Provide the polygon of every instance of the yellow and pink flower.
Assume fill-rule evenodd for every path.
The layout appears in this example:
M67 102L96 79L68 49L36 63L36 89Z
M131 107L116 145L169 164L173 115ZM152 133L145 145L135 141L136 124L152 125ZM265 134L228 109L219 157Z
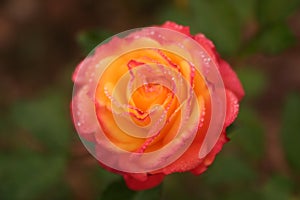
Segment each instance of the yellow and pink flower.
M157 26L138 29L119 34L99 46L84 60L79 64L73 76L74 86L74 93L72 103L73 121L81 139L88 149L99 161L102 166L108 170L122 175L129 188L136 190L148 189L161 183L165 176L172 173L189 171L197 175L203 173L213 161L216 155L228 140L226 136L226 128L234 121L237 116L240 101L244 95L244 91L240 82L229 64L219 56L212 42L202 34L191 35L188 27L182 26L172 22L167 22L161 26Z

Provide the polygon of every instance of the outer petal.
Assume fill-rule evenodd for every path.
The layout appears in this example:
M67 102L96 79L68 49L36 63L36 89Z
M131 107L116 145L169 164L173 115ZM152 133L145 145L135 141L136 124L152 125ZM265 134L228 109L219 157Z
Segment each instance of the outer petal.
M225 85L225 88L231 90L235 94L239 101L240 100L241 100L244 95L244 91L242 86L236 74L227 62L220 58L219 54L217 53L214 45L212 41L208 39L202 34L198 34L194 36L194 38L198 43L204 47L207 52L219 66L218 66Z
M122 175L128 187L133 190L143 190L151 188L156 186L160 184L163 180L165 176L165 174L161 173L154 174L138 173L128 173L116 170L109 167L100 162L98 163L105 169L111 172Z
M192 170L191 171L193 174L198 175L202 173L212 164L214 160L216 155L220 152L224 144L229 141L229 140L226 135L225 131L220 135L219 139L214 147L210 153L203 159L202 163Z
M239 109L238 99L234 93L229 90L226 90L226 98L227 102L226 111L226 115L224 127L226 128L228 126L236 119Z
M215 46L212 41L207 38L206 38L204 34L198 33L200 34L197 34L192 38L196 41L201 45L202 45L209 55L210 56L211 56L213 60L215 60L218 64L219 55L216 51Z
M161 173L157 174L155 174L146 176L146 180L142 181L137 179L129 174L127 174L123 175L124 179L125 180L128 187L133 190L143 190L151 188L156 186L160 184L163 180L165 175Z
M89 73L91 73L92 68L93 70L94 64L92 62L92 58L90 57L88 57L82 61L81 62L76 68L72 76L72 81L77 84L82 85L83 85L87 82ZM81 70L85 71L85 73L81 73L81 75L79 75L79 70Z
M77 123L75 123L75 119L73 117L74 124L81 135L79 135L89 141L94 141L94 132L97 128L98 123L96 119L93 115L94 111L93 103L88 95L88 88L87 86L83 86L76 94L73 98L73 100L72 104L74 105L72 111L76 115L77 121Z
M235 94L239 101L240 100L244 97L245 94L242 86L236 74L232 69L229 64L225 61L221 59L219 61L219 69L225 85L225 88L230 90Z
M199 127L197 134L189 148L185 151L183 155L175 161L169 165L159 171L159 172L163 172L165 174L170 174L176 172L183 172L191 170L198 166L202 161L198 156L200 148L206 134L209 124L210 123L204 123L209 121L210 115L209 110L206 110L206 114L204 117L203 127Z
M180 32L189 36L191 36L190 34L190 30L188 26L185 26L179 25L173 22L169 21L166 22L160 27L165 28L166 28Z

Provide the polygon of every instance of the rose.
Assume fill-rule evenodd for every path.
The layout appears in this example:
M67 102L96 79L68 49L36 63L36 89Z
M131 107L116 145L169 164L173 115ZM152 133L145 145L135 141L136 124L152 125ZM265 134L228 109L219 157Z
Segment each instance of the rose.
M213 43L202 34L191 35L188 28L171 22L167 22L160 27L151 27L124 33L97 47L92 55L88 56L77 68L73 76L74 85L74 95L72 103L73 117L76 129L89 151L99 160L101 165L110 171L123 175L128 187L135 190L147 189L156 186L163 180L164 176L171 173L189 171L195 174L202 174L213 161L216 155L228 140L225 130L237 117L239 102L244 95L243 89L236 75L226 61L222 60L216 51Z

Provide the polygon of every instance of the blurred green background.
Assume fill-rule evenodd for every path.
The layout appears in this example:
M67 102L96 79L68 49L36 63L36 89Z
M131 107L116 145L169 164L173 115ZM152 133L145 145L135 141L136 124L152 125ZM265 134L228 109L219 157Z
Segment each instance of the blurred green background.
M108 1L76 0L1 0L0 5L0 158L0 200L70 199L81 200L144 199L205 199L211 200L217 199L296 200L300 198L300 109L300 0L112 0ZM171 20L191 27L192 33L202 32L215 43L222 57L228 60L237 72L246 90L246 96L241 104L238 120L229 128L228 133L231 140L217 157L213 165L202 176L194 176L188 173L169 175L162 185L149 191L135 192L128 190L119 176L107 172L99 167L96 161L83 147L71 123L69 106L72 93L71 75L76 66L92 48L112 34L133 28L162 23L166 20Z

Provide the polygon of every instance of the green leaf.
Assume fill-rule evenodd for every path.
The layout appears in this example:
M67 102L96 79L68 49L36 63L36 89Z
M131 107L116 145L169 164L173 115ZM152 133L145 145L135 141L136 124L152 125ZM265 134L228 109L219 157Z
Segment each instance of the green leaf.
M299 121L300 117L300 95L298 94L290 94L287 98L283 111L283 114L281 134L282 142L285 154L288 161L291 165L291 166L299 175L300 165L300 161L299 157L300 147L299 143L300 139L300 125Z
M161 194L162 186L160 185L154 188L142 191L138 191L138 192L131 190L127 187L124 180L122 179L118 179L120 180L115 181L108 186L104 191L102 195L101 200L121 200L119 199L126 200L150 200L155 199L159 200L161 198Z
M248 67L244 67L242 68L238 68L236 72L237 72L238 76L240 79L244 88L246 96L245 97L246 100L251 99L253 99L261 95L266 87L267 79L266 75L264 74L262 70L260 70L253 68Z
M248 156L256 160L257 159L261 158L264 154L264 129L262 124L257 113L252 109L248 107L246 107L246 105L242 103L241 105L239 114L237 119L235 123L236 127L231 134L230 137L231 138L233 143L237 145L242 151L244 153Z
M44 148L51 152L56 152L60 154L67 151L70 138L71 128L70 123L70 119L69 102L65 101L64 96L57 92L49 91L44 93L35 99L31 100L27 100L16 102L12 106L11 118L19 129L24 130L34 137L42 144Z
M121 200L119 199L126 200L133 200L134 196L135 196L136 192L132 191L133 190L128 189L123 179L120 179L110 184L104 191L102 195L101 200Z
M186 189L188 186L184 180L183 177L186 177L190 175L186 173L173 173L175 174L171 174L165 177L163 184L163 199L191 199L191 195ZM189 183L193 183L193 181L188 181Z
M49 157L51 156L40 155L30 152L31 153L8 154L0 154L0 179L2 182L0 185L0 199L21 200L27 200L35 199L48 190L54 186L60 181L63 174L65 165L65 161L62 157L56 156Z
M9 116L10 113L8 112L1 112L0 110L0 144L5 141L7 142L11 140L13 138L11 133L14 132L14 123L6 116Z
M232 6L228 1L217 1L195 0L191 0L190 3L192 23L191 24L191 30L195 33L199 32L203 32L209 38L214 42L218 50L221 54L230 55L237 51L240 45L241 39L241 24L239 23L239 19L236 12Z
M242 24L243 23L247 22L252 19L255 18L256 12L256 8L257 0L242 0L244 1L238 0L228 0L228 1L234 9L237 14L238 18Z
M84 52L86 54L90 53L95 47L105 40L113 35L111 32L104 30L88 30L90 31L85 31L78 34L77 36L77 40L80 46Z
M274 23L276 22L285 20L294 10L296 10L300 2L299 0L265 0L261 1L257 1L257 13L259 21L263 24Z
M162 187L162 185L160 185L154 188L138 192L135 197L134 200L155 200L153 199L157 200L161 199Z
M265 184L262 190L262 196L264 200L276 200L291 199L292 193L292 188L293 186L289 179L279 176L274 176Z
M256 178L254 170L250 168L248 164L243 161L243 160L233 156L219 155L221 156L218 156L213 164L207 171L204 175L208 184L219 185L224 184L229 185L233 185L250 182L254 179Z
M194 34L201 32L203 33L214 42L218 50L223 54L229 55L235 53L238 49L240 45L241 39L241 23L238 14L229 1L230 0L222 1L190 0L187 9L180 9L173 6L162 11L161 18L163 20L169 20L174 21L180 24L190 26L191 32Z
M256 40L253 41L254 48L265 53L270 54L276 54L281 52L294 44L296 40L295 37L288 26L284 23L278 23L264 29L261 33Z
M223 199L230 200L254 200L252 199L259 200L265 200L263 199L262 199L260 194L259 192L254 190L250 188L241 189L233 188L232 189L232 190L227 192L226 198Z
M60 180L60 181L39 196L43 198L43 200L57 200L70 199L74 199L72 195L72 192L70 187L66 180Z
M96 196L101 196L104 190L113 182L119 179L120 177L120 175L112 173L100 167L98 166L100 165L96 165L94 169L93 169L91 181L93 186L94 191Z
M173 21L177 23L185 26L189 26L191 25L190 23L191 17L190 13L184 12L184 10L182 10L174 6L168 6L161 12L160 17L160 23L164 23L166 21Z

